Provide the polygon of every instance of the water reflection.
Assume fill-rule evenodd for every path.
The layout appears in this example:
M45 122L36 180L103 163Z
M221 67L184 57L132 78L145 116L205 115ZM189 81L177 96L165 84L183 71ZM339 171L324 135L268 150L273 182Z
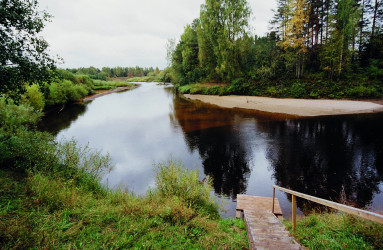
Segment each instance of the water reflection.
M61 131L70 127L73 122L77 120L80 116L86 112L88 106L81 104L74 104L69 106L62 110L57 109L50 112L43 116L42 120L39 124L39 129L43 131L49 132L55 136Z
M184 133L186 142L191 151L197 150L201 156L204 173L213 177L214 181L214 189L217 194L224 194L235 200L236 194L243 193L258 195L267 193L267 189L271 191L271 185L260 185L252 182L256 177L249 179L250 175L260 175L267 167L269 176L263 172L263 178L273 178L272 182L280 186L308 194L358 207L366 207L371 206L375 196L380 193L380 185L383 180L382 161L383 151L383 134L381 130L383 123L383 115L365 115L328 117L309 119L302 119L278 120L271 116L254 114L218 108L213 106L174 98L174 113L175 123L181 127ZM318 206L298 199L298 207L305 213ZM379 200L372 209L382 209L383 201ZM286 201L291 198L284 194ZM265 159L262 158L262 150L265 154ZM248 187L249 181L252 187Z
M57 115L46 117L44 125L60 139L73 137L82 144L90 143L90 146L111 154L116 166L108 177L108 185L112 187L127 186L137 194L143 194L154 182L153 163L167 160L170 155L192 169L197 169L213 178L213 186L216 194L227 196L229 215L234 215L236 195L240 193L263 196L271 196L273 183L285 187L316 196L337 201L344 201L360 207L372 205L372 209L383 209L383 196L380 192L383 188L383 115L333 117L310 119L299 119L282 115L273 115L265 113L231 109L225 109L195 101L190 101L175 94L172 88L146 83L139 88L125 93L107 95L97 99L85 106L74 106ZM287 216L291 208L289 197L282 193L276 193L283 210ZM298 201L299 208L305 213L311 206Z
M285 122L262 123L260 129L267 131L271 142L268 147L267 156L273 168L273 175L276 180L276 184L294 190L338 202L346 203L358 207L365 207L370 206L375 194L380 193L379 184L383 181L382 164L382 119L382 115L354 116L350 116L297 120L293 120ZM306 212L312 208L312 204L307 204L302 201L298 201L299 207Z

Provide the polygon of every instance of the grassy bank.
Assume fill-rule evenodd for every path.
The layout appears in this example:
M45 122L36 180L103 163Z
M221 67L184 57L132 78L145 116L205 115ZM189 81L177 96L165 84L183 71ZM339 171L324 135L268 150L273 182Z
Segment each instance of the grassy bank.
M199 172L188 171L178 163L170 162L157 165L154 169L156 173L156 186L145 195L138 196L123 190L110 190L100 184L101 177L111 169L111 161L109 157L87 147L80 147L73 141L56 143L51 135L33 130L42 113L26 105L14 105L11 100L0 98L0 249L49 248L84 248L88 249L111 248L173 248L178 249L201 248L248 248L244 221L232 219L220 219L218 211L218 207L215 201L210 195L212 189L210 183L199 183Z
M381 98L383 95L383 89L381 85L362 81L354 82L344 81L334 82L318 80L298 80L273 83L264 83L260 82L256 83L249 83L242 79L238 79L229 84L224 85L222 84L215 86L211 84L202 84L176 85L176 89L180 92L186 94L224 95L238 95L261 96L284 98L302 98L317 99L321 98L338 99L346 98L350 99L365 98Z
M91 192L86 188L73 182L69 179L49 174L37 173L20 174L12 171L0 170L0 200L0 243L3 248L97 248L166 248L170 247L179 249L200 248L247 248L247 242L243 221L232 219L220 219L205 214L190 206L182 198L175 195L167 197L154 192L143 197L139 197L122 191L115 191Z
M310 249L383 249L383 225L358 218L357 217L340 213L325 213L323 214L313 214L309 216L301 218L297 220L297 229L295 233L292 232L292 223L289 221L284 221L285 225L300 244Z
M134 86L136 85L127 81L108 81L98 80L94 80L94 85L93 90L111 90L115 89L119 87L127 87Z

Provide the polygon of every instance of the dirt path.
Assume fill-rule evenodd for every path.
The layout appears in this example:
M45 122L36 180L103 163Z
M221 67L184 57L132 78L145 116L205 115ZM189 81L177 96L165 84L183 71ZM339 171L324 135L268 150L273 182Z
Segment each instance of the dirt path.
M239 108L250 109L267 112L303 116L313 116L336 115L350 114L383 112L383 105L377 104L376 101L361 101L339 100L332 100L322 99L318 100L308 99L284 99L264 97L246 96L222 96L200 95L191 95L187 94L184 96L192 100L197 100L208 103L227 108Z

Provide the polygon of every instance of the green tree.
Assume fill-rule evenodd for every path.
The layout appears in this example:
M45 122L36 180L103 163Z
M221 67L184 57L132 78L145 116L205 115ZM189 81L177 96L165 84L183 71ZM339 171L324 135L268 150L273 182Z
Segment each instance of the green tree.
M37 82L41 83L50 79L55 68L55 60L50 57L47 52L48 44L44 39L38 36L44 27L46 22L50 20L50 15L44 11L38 11L38 2L35 0L0 0L0 38L0 92L11 94L15 96L24 91L24 82Z
M330 73L330 79L335 75L340 76L343 71L345 67L349 65L351 57L350 44L351 46L354 31L357 26L360 15L359 13L359 9L354 0L339 0L337 7L336 12L332 18L336 21L332 23L331 39L325 44L321 53L321 58L322 68Z
M236 54L235 41L246 35L248 24L248 19L250 15L250 9L246 0L221 0L217 1L211 0L207 0L201 7L201 12L200 16L201 24L201 31L203 31L208 42L204 44L204 48L211 46L217 61L215 70L222 79L220 80L229 81L236 77L239 68L238 55Z

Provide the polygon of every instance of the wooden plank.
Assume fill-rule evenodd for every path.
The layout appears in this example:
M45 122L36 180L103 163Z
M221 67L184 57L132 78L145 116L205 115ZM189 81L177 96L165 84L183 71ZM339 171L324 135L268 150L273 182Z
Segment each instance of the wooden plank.
M296 232L296 196L294 195L292 195L292 216L293 228L293 232Z
M269 197L252 196L248 195L238 194L237 197L237 204L236 209L241 211L246 210L251 210L255 209L260 210L272 211L273 201L273 199ZM277 198L275 198L274 201L274 214L278 215L282 215L282 211L280 207L279 202Z
M338 210L347 213L372 221L383 224L383 215L360 209L359 209L342 204L319 198L305 194L294 191L274 185L273 184L273 188L275 188L279 190L296 196L308 200L315 202L319 204L327 206Z
M289 233L275 215L270 212L272 211L264 210L244 210L244 216L246 224L246 227L248 234L250 249L303 249L293 238L289 236Z

